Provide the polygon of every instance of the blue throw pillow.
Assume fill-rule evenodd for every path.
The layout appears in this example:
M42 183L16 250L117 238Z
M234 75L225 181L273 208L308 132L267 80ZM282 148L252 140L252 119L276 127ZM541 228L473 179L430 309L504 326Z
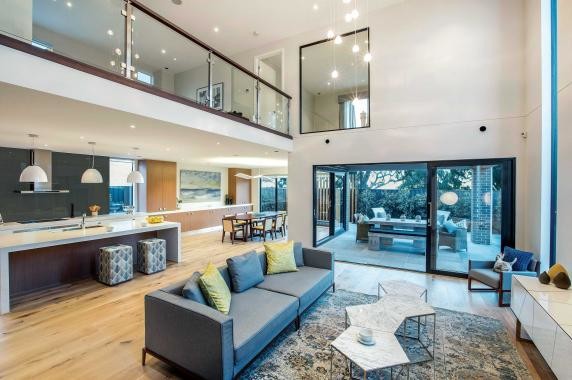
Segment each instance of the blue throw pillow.
M302 244L301 242L295 242L294 245L294 253L296 265L298 267L304 266L304 262Z
M453 234L457 231L458 227L455 223L450 220L448 220L443 223L443 227L449 234Z
M182 295L186 298L197 302L206 305L207 303L201 290L199 284L200 272L195 272L187 282L184 287L182 291Z
M264 276L259 258L256 252L253 251L243 255L230 258L226 260L233 290L238 293L245 291L254 286L264 281Z
M527 271L530 263L534 255L533 253L523 251L512 248L508 246L504 248L504 261L508 262L512 262L516 257L517 261L513 266L513 271Z

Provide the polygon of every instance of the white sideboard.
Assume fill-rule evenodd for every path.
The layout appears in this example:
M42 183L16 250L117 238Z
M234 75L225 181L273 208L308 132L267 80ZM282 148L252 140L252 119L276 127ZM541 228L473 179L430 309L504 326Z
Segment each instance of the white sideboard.
M512 279L511 308L517 318L517 339L521 339L521 329L525 330L557 377L561 379L572 379L572 330L572 290L564 290L556 288L553 284L547 285L541 284L537 278L514 275Z

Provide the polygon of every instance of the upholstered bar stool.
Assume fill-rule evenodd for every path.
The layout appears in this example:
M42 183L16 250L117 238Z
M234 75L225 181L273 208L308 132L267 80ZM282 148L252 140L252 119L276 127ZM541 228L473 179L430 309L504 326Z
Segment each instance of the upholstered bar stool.
M166 269L166 240L155 238L140 240L137 244L137 265L138 271L147 274L155 273Z
M97 263L98 273L98 280L101 282L111 286L133 279L133 250L131 246L123 245L116 245L114 246L102 247L99 251Z

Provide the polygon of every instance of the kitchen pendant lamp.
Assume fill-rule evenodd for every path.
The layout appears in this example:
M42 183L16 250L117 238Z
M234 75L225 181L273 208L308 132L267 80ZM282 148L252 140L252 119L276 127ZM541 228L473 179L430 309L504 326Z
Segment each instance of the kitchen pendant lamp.
M27 166L21 173L19 178L19 182L25 182L44 183L48 182L48 178L46 172L39 166L35 164L35 156L34 151L35 139L38 138L38 135L32 134L27 135L32 139L31 161L31 165Z
M145 183L144 178L141 172L137 170L133 170L127 177L127 183L134 183L132 184L139 183ZM139 148L135 147L132 149L136 152Z
M88 168L83 174L81 178L81 183L102 183L103 179L101 174L98 170L94 168L95 152L95 147L96 143L94 142L89 142L89 143L92 147L92 163L91 168Z

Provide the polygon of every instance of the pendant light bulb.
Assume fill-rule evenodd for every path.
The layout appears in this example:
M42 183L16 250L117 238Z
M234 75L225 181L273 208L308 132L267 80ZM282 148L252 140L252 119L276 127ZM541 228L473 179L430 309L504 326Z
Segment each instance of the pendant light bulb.
M352 13L346 13L344 17L345 21L348 23L350 23L353 19Z
M335 36L335 34L333 30L331 29L327 31L327 38L330 39L334 38Z
M336 45L340 45L342 42L342 37L339 35L337 35L334 40L334 42Z
M348 4L352 1L350 0L343 0L341 1L345 4Z
M372 57L371 53L367 52L364 56L364 61L366 62L370 62L372 58Z
M356 19L359 17L359 13L357 9L353 9L351 12L351 18L355 20Z
M338 71L334 69L331 73L331 77L334 79L337 79L339 77L339 73Z
M354 53L358 53L360 50L360 49L359 45L355 44L354 44L352 48L352 52Z

